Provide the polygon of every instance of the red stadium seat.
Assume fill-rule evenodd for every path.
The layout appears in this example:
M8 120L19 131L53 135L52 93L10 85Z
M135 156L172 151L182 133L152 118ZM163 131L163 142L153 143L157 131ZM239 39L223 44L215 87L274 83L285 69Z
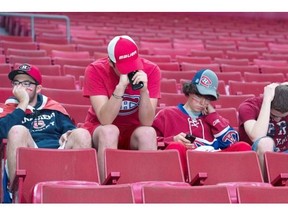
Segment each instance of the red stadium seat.
M4 50L5 55L6 53L8 48L20 49L25 50L36 50L38 49L37 44L38 43L32 42L23 42L7 41L1 40L0 43L0 48L1 46Z
M41 93L47 96L52 98L52 99L57 101L61 103L68 104L85 105L89 105L91 104L89 98L84 97L83 94L82 90L61 89L50 88L42 88Z
M208 56L193 57L191 56L176 55L175 60L176 61L180 64L183 62L191 63L202 64L211 64L212 62L212 58Z
M171 106L175 106L179 104L180 103L184 103L188 100L187 99L184 94L173 93L169 93L161 92L161 97L158 101L158 106L160 107Z
M46 50L48 56L51 56L51 51L53 50L70 51L76 51L76 45L74 44L55 44L39 42L38 45L39 46L39 50Z
M173 71L161 70L161 75L162 79L176 79L177 83L180 83L180 80L183 79L188 80L192 80L192 79L196 73L196 71Z
M175 60L176 56L179 55L187 55L187 57L190 53L190 50L187 48L176 48L178 49L172 48L160 48L160 47L156 45L155 47L151 49L152 54L155 55L167 55L171 56L171 59Z
M0 40L15 42L33 42L32 39L32 37L28 36L24 36L8 35L0 35Z
M164 62L171 62L171 56L169 55L146 55L143 54L139 55L143 58L144 58L153 62L156 63L161 62L159 63ZM107 52L106 55L107 57Z
M13 96L11 85L11 83L9 87L2 87L2 85L0 85L1 86L0 89L1 94L0 95L0 103L5 103L5 102L9 97Z
M80 76L84 76L86 67L85 66L81 66L67 65L63 65L63 75L70 75L74 76L76 81L79 82L79 78Z
M35 57L43 57L47 56L47 52L44 50L28 50L18 49L8 48L6 52L7 57L8 56L13 55L18 56Z
M53 64L58 65L59 65L63 68L64 65L70 65L86 67L87 66L94 61L94 60L90 58L80 59L67 58L59 57L54 57L53 60Z
M160 62L162 63L157 63L157 64L161 70L177 71L180 71L180 66L178 62Z
M212 101L212 103L216 109L223 108L230 108L232 107L238 110L239 105L245 100L252 97L256 97L255 96L254 94L242 94L238 95L221 95L217 101Z
M120 177L116 182L116 184L122 184L131 183L132 185L136 204L137 203L143 203L142 190L143 186L148 185L161 185L165 184L172 185L189 186L189 184L185 182L183 171L178 152L176 150L162 151L163 150L155 151L147 151L129 150L109 149L105 149L105 175L106 181L104 182L109 182L109 178L110 174L115 173L119 173Z
M12 69L12 65L11 64L3 63L4 64L0 63L0 74L3 74L8 75L8 74ZM8 80L8 77L7 78Z
M243 79L241 72L225 72L221 73L217 73L217 76L219 80L223 80L225 84L225 85L229 85L228 84L230 80L238 81L242 81Z
M219 203L231 203L230 197L227 188L224 186L215 185L203 186L172 186L145 185L143 188L143 202L146 203L186 203L208 203L212 204Z
M252 151L236 152L208 152L188 150L187 155L188 170L189 180L192 185L214 185L219 183L232 182L264 182L262 176L258 159L256 152ZM217 166L211 166L211 164L217 164Z
M258 66L260 67L260 70L262 74L266 74L269 73L267 74L277 73L281 73L286 74L288 70L288 66L275 66L263 65Z
M106 178L113 172L120 172L120 177L117 182L117 184L129 183L133 183L147 181L166 181L185 182L184 177L179 156L177 151L172 150L166 151L148 151L128 150L124 150L106 149L105 154L105 174Z
M247 82L282 82L286 81L286 79L284 73L269 73L261 74L248 72L244 72L244 81Z
M208 57L206 56L213 58L211 59L218 58L223 58L225 56L223 51L221 50L202 50L204 51L198 50L192 50L190 54L193 58L193 56L197 57L196 56L200 57L200 56L204 57L202 56Z
M256 51L251 50L249 51L227 51L226 54L229 59L250 59L248 60L252 62L255 59L259 57L261 55Z
M88 51L67 51L55 50L51 50L51 56L53 60L56 57L66 58L79 59L89 59L90 57L90 55Z
M176 79L161 79L160 86L160 88L161 92L172 93L178 93L178 90L177 83Z
M74 104L68 104L62 103L62 104L69 114L73 121L74 121L75 125L78 125L80 123L84 123L85 121L86 116L87 116L90 105Z
M238 120L238 116L237 109L233 107L229 107L227 108L220 108L216 109L216 112L220 115L228 120L230 124L234 129L238 130L238 125L239 127Z
M89 204L94 203L104 203L102 204L112 203L116 204L123 203L135 203L131 185L127 184L115 185L100 185L96 183L92 182L78 181L49 181L47 182L40 182L35 185L34 192L33 203L71 203L85 203Z
M216 63L206 64L200 64L192 63L182 62L181 65L181 70L184 71L191 70L195 70L197 71L203 69L209 69L215 72L216 73L220 72L221 71L220 69L220 65Z
M288 160L288 155L284 153L276 152L266 152L264 155L265 164L266 166L266 170L268 178L268 182L275 186L288 186L288 169L286 165Z
M220 64L236 65L249 65L249 59L245 58L241 59L236 59L220 58L214 58L214 62Z
M8 77L8 74L0 74L0 87L11 88L12 88L11 82Z
M2 54L0 54L0 64L6 64L6 56Z
M252 151L224 152L209 152L189 150L188 149L187 154L188 171L189 181L192 186L203 185L223 185L227 187L232 203L238 203L236 188L240 185L263 186L271 187L271 184L264 182L261 171L258 159L256 152ZM218 164L214 166L211 164Z
M51 57L47 56L41 57L37 57L23 56L9 55L11 56L7 56L7 60L10 64L14 64L18 63L21 64L26 63L36 65L51 65L52 63Z
M237 187L237 191L238 199L239 203L245 204L250 204L254 203L254 204L258 203L259 204L270 203L279 204L288 203L288 195L287 197L288 191L288 187L274 187L256 186L258 187L253 186L245 185L247 186L241 185Z
M232 95L250 94L255 94L255 96L263 94L264 90L264 87L270 83L272 82L243 82L233 81L229 81L229 93Z
M15 182L13 182L13 202L28 203L32 202L32 192L35 185L37 183L45 181L59 181L68 180L89 181L97 183L100 183L97 162L97 155L95 149L71 149L67 150L51 149L27 148L21 147L17 149L16 158L16 173Z
M221 64L220 67L221 67L221 71L224 72L236 72L234 71L241 72L242 74L243 77L244 72L249 72L260 73L259 67L256 65L233 65L225 64Z
M46 75L42 75L42 86L45 88L63 89L69 89L71 90L76 89L76 85L75 78L74 76L56 76Z

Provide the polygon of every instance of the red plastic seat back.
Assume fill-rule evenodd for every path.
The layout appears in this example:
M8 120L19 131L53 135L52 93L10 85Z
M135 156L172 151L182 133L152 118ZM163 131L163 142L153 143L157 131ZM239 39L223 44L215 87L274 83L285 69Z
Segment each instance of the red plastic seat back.
M45 181L76 180L86 181L90 181L100 183L97 162L97 157L95 149L71 149L67 150L53 149L49 149L27 148L21 147L17 149L16 161L17 159L16 169L16 173L22 170L26 172L26 175L23 182L23 190L19 192L19 199L23 201L20 202L31 202L32 191L35 184L39 182Z
M36 185L34 191L34 195L33 203L134 203L134 199L131 185L127 184L115 185L100 185L96 183L92 182L82 181L55 181L53 182L41 182Z
M167 181L184 182L184 177L178 152L173 150L165 151L157 150L159 151L148 151L128 150L124 150L106 149L105 154L105 173L106 177L112 172L120 172L120 177L117 184L130 183L145 181Z

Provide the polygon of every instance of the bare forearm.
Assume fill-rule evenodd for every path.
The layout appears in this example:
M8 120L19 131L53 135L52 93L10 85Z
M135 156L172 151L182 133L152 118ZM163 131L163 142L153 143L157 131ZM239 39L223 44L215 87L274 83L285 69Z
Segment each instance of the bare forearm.
M270 114L270 109L271 103L264 100L262 104L260 112L258 117L250 133L250 139L254 141L259 138L267 135L268 128L269 124Z
M103 125L112 124L119 112L122 104L124 92L125 88L121 86L117 85L114 91L112 96L109 99L101 108L99 111L98 115L97 115L99 120Z
M141 96L139 108L139 119L142 125L149 126L151 126L153 122L155 114L155 108L153 104L151 103L151 99L150 99L148 90L141 92Z

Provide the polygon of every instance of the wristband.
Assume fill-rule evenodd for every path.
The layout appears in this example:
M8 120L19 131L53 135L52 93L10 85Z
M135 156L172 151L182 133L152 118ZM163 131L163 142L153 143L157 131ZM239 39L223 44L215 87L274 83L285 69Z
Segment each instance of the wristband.
M117 99L123 99L123 96L115 95L117 94L112 93L112 96Z

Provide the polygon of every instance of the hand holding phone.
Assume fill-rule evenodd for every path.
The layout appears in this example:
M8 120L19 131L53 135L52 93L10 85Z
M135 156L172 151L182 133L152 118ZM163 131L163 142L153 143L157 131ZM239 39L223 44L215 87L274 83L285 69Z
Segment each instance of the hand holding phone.
M186 134L185 139L189 140L192 144L195 140L197 138L191 134Z
M144 84L141 80L139 83L135 84L133 84L133 79L132 81L133 76L137 73L137 71L133 71L133 72L128 73L128 77L129 81L132 86L133 91L134 90L138 90L141 89L144 85Z

